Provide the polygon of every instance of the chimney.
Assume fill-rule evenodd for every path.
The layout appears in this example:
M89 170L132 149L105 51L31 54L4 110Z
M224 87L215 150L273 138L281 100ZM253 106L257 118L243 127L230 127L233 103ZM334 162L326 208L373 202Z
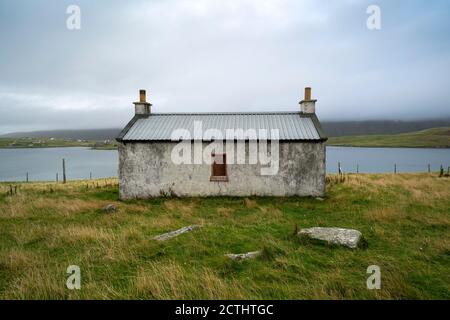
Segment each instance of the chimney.
M315 100L311 99L311 89L310 87L306 87L305 90L304 100L300 101L300 107L301 113L310 114L314 114L315 112L315 104L317 100Z
M140 93L140 98L139 102L144 103L146 102L146 91L144 90L140 90L139 95Z
M134 102L135 108L135 115L150 115L150 110L151 104L146 101L146 91L141 89L139 92L139 102Z

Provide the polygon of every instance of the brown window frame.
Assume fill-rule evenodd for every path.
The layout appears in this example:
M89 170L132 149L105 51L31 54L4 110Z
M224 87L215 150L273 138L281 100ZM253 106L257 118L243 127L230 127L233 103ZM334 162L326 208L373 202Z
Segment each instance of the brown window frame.
M228 182L228 173L226 157L226 153L212 153L211 155L212 159L211 168L211 172L210 181L219 182ZM215 176L214 173L214 165L223 165L224 167L225 175L223 176ZM222 164L216 164L215 161L215 157L218 156L223 156L224 163Z

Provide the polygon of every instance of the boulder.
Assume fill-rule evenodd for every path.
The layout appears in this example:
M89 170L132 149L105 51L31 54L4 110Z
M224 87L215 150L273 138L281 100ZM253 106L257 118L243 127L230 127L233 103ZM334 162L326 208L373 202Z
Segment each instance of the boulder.
M340 245L353 249L357 248L362 236L361 232L353 229L335 228L314 227L312 228L301 229L297 235L306 236L310 238L326 242L331 244Z
M116 212L117 210L116 206L113 204L110 204L106 205L103 209L104 212L109 214L110 213Z
M181 234L192 231L194 229L200 227L200 225L190 225L192 226L187 226L177 230L162 234L154 237L154 240L161 241L165 241L175 237Z
M237 260L239 261L244 260L251 259L255 258L261 254L261 252L259 251L253 251L255 252L251 252L239 254L226 254L224 255L233 260Z

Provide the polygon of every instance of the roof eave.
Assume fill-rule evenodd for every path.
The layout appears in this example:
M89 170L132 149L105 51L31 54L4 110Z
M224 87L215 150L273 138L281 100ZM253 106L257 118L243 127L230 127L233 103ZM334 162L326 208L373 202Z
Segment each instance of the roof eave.
M137 120L148 117L149 116L143 115L135 115L127 124L116 138L115 140L119 142L123 141L123 139L128 132L133 126L135 124Z
M314 126L315 126L321 140L327 141L328 139L327 135L326 135L316 114L315 113L313 114L308 114L309 118L310 117L313 122ZM303 116L303 113L302 114Z

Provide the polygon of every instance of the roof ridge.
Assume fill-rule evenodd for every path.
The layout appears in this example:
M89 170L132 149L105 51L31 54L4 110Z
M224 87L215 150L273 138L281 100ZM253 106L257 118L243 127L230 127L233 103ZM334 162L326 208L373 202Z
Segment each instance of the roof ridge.
M242 112L179 112L157 113L151 113L150 116L154 115L159 116L180 115L246 115L277 114L299 114L302 112L298 111L259 111L261 112L255 111L246 111Z

